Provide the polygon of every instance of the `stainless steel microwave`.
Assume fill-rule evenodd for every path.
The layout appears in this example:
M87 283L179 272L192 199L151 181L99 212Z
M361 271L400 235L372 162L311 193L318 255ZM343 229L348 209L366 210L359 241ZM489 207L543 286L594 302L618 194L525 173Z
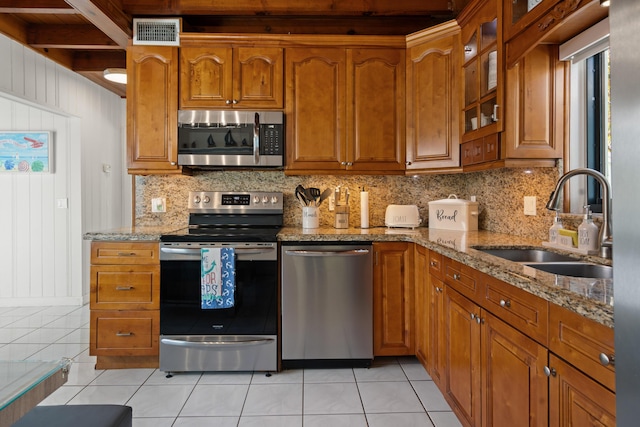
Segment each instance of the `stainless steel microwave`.
M284 116L283 112L268 111L219 110L179 110L178 119L178 164L182 166L201 168L278 168L284 166Z

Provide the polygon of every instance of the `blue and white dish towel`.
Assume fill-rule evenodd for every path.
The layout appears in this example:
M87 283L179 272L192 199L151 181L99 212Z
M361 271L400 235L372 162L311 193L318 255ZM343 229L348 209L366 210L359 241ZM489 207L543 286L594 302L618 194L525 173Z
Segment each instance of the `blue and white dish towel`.
M229 308L233 307L235 303L234 295L235 289L235 252L233 248L201 248L201 308L206 309Z

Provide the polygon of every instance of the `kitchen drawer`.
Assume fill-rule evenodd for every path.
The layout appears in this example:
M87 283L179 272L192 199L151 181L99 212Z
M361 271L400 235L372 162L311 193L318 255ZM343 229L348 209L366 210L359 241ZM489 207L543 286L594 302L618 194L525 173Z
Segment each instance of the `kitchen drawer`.
M91 267L91 277L90 281L91 293L90 305L92 310L99 309L116 309L139 310L159 309L160 269L158 265L100 265Z
M550 304L550 341L549 346L550 350L606 387L615 392L615 371L613 363L600 362L602 357L614 362L614 330L554 304Z
M481 304L484 308L546 347L548 343L548 317L549 305L547 301L492 277L482 274L484 297Z
M433 251L429 251L429 274L441 280L445 279L444 278L443 272L444 270L443 259L443 255Z
M100 356L149 356L158 355L159 333L159 310L137 311L124 311L92 310L91 315L91 339L90 354Z
M159 242L109 242L101 241L97 242L93 241L91 245L91 264L98 264L102 265L107 264L159 264Z
M443 257L444 273L444 282L459 292L477 303L481 293L479 288L481 283L478 279L479 272L476 270L457 261L451 259L447 257Z

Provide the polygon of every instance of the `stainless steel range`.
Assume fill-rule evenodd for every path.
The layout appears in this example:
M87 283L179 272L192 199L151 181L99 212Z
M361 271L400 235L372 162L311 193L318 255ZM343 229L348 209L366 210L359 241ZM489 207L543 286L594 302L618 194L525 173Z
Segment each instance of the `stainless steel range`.
M278 345L277 320L278 288L277 284L278 258L276 235L282 226L283 215L282 192L192 192L189 196L189 226L187 230L161 236L160 262L161 266L160 339L160 370L167 372L202 371L276 371ZM216 248L234 248L235 268L234 303L222 308L202 308L201 278L203 251Z

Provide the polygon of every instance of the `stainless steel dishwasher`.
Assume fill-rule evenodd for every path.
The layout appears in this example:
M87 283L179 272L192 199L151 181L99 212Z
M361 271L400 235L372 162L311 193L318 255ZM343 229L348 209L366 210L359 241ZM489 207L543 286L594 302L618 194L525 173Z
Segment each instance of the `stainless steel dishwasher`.
M369 366L373 357L372 244L341 244L331 244L282 245L282 359L284 367Z

